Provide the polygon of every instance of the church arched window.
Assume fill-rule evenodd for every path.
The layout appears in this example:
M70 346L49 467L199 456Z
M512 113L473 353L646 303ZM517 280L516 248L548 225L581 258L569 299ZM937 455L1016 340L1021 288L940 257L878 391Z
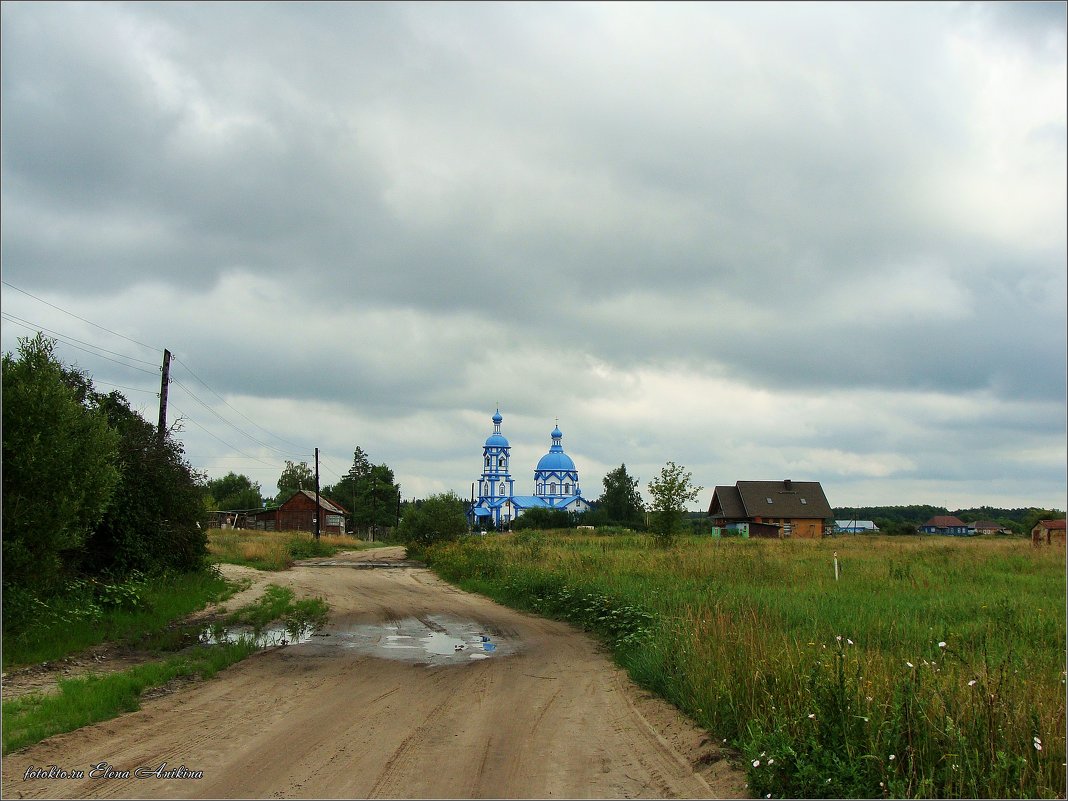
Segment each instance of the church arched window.
M490 486L488 482L486 482L483 486L483 495L489 496L490 492Z
M491 458L487 455L485 458L485 464L488 468L489 467L491 463Z
M498 458L498 466L500 467L504 467L505 465L505 459L503 456Z
M549 494L554 495L556 494L556 490L557 486L555 482L551 482L549 486L550 486Z
M568 496L571 492L571 484L569 483L565 483L564 488L564 494L568 494Z
M504 496L505 492L505 485L502 481L499 486L499 494Z

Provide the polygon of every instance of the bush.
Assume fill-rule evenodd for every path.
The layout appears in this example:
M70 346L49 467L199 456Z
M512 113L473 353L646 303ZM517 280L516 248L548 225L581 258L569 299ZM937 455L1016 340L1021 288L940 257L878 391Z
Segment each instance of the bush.
M410 506L406 512L399 527L399 533L402 540L417 550L435 543L456 540L467 531L467 523L463 501L452 491L431 496L421 503Z

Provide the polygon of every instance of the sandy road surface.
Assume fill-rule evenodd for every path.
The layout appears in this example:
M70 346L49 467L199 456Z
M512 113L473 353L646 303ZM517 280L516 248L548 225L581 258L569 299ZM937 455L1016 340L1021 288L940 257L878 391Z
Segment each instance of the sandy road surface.
M744 775L730 767L710 736L690 724L671 707L638 691L593 641L568 626L508 610L480 597L460 592L422 568L358 569L351 567L302 565L261 579L291 586L300 595L322 595L332 606L330 630L337 633L414 618L432 621L442 615L472 621L515 651L441 665L381 658L352 649L313 642L263 651L209 680L145 702L140 711L49 740L3 758L4 798L162 797L193 798L376 797L543 797L743 797ZM340 561L401 560L401 548L342 554ZM136 768L155 770L165 761L167 771L182 766L203 778L136 777ZM28 767L85 771L85 778L25 778ZM104 762L131 778L90 778L90 768ZM259 589L254 586L229 603L243 603Z

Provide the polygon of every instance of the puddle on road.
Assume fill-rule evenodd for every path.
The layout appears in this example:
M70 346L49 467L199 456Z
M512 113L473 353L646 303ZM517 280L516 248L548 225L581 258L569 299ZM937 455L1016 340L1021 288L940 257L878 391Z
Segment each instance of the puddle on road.
M337 646L374 657L433 665L462 664L516 652L516 646L500 634L477 622L443 615L429 615L418 618L407 618L386 623L357 625L340 631L318 632L312 639L316 645Z
M215 627L208 627L201 631L199 637L199 642L204 645L216 645L224 643L233 643L242 638L252 639L258 647L264 648L278 646L297 645L311 641L316 635L315 629L308 627L303 627L297 633L282 626L274 626L263 629L257 634L253 629L246 627L221 628Z

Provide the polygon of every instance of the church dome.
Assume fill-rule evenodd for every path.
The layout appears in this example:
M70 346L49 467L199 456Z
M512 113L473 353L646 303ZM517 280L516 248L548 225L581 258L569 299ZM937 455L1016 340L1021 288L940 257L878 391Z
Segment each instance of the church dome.
M485 445L487 447L509 447L509 442L501 433L494 433L486 440Z
M557 425L551 433L552 444L548 453L540 459L536 468L536 472L551 471L572 471L576 469L573 461L563 450L561 442L562 434Z
M565 453L561 450L552 450L541 458L537 465L536 471L573 471L576 469L573 460Z
M492 421L495 425L499 425L503 421L503 417L500 413L498 409L492 417Z

